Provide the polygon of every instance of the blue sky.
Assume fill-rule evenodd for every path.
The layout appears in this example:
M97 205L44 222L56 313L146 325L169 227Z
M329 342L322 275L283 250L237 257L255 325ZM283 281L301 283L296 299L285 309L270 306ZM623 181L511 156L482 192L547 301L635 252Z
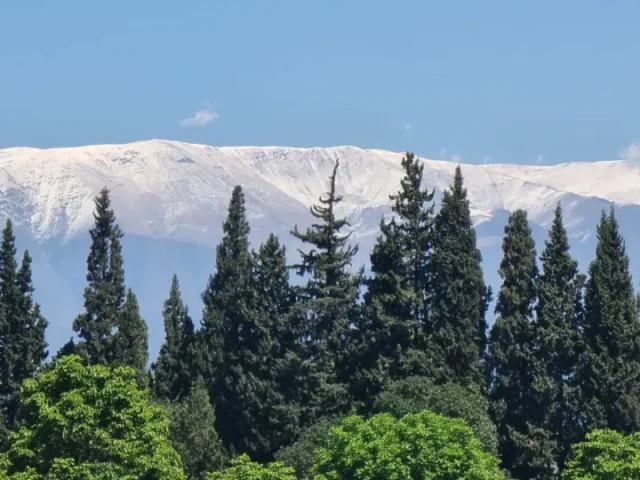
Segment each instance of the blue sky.
M552 162L617 158L621 149L640 138L640 2L633 0L466 0L315 0L177 0L43 1L0 2L0 147L25 145L43 147L125 142L153 138L164 138L219 145L357 146L415 152L433 158L460 158L464 162Z

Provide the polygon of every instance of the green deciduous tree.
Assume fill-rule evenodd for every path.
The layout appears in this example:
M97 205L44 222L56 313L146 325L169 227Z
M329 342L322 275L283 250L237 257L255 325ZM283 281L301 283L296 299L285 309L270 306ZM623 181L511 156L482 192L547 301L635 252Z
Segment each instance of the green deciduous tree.
M58 360L54 367L37 375L34 379L26 380L22 387L21 398L25 422L18 432L11 435L8 449L0 461L3 466L2 478L28 480L108 479L137 480L143 478L153 480L181 480L185 478L179 456L169 443L169 419L164 409L149 405L146 391L138 389L135 371L129 367L109 368L99 365L86 367L78 356L68 356Z
M496 311L497 317L491 330L488 362L491 374L490 385L490 404L492 415L497 426L502 463L517 479L545 478L553 469L553 445L548 432L542 429L544 414L538 403L538 382L542 374L541 365L536 354L536 339L533 321L533 316L536 299L536 285L538 273L535 247L525 210L517 210L510 215L503 242L503 256L499 272L502 284L497 300Z
M482 257L476 243L476 234L471 220L470 205L463 183L461 168L457 166L451 189L444 192L441 208L435 219L432 261L433 287L430 345L435 357L433 364L438 371L435 377L441 381L447 381L484 388L486 379L484 359L487 342L487 325L485 317L491 295L490 289L485 285L481 263Z
M612 430L594 430L588 434L585 441L574 446L574 454L562 475L562 480L630 480L640 478L640 432L627 436Z
M184 468L191 480L204 480L206 473L221 468L226 460L227 455L215 429L215 412L210 400L205 382L201 378L197 378L188 395L178 402L171 404L169 408L171 420L170 431L171 442L181 457Z
M158 398L173 401L185 398L188 394L192 384L195 370L194 360L195 336L194 324L189 314L188 308L182 300L178 278L174 274L168 299L164 302L163 313L165 340L161 346L157 361L153 364L152 369L154 373L154 393Z
M375 400L374 408L377 413L389 413L397 418L427 410L446 417L462 419L470 426L476 436L482 443L486 451L494 455L498 454L498 444L496 428L489 414L487 399L480 393L470 388L455 383L435 384L431 379L424 377L410 377L403 379L389 382Z
M324 198L319 198L319 204L311 207L311 214L320 222L309 227L303 234L296 226L292 232L293 236L311 247L308 251L299 250L301 261L294 267L299 275L308 277L307 284L297 290L298 299L295 322L300 325L304 342L304 358L308 367L306 373L306 386L301 393L302 403L307 407L306 418L308 424L323 415L328 415L347 411L350 405L347 382L349 368L348 361L348 328L355 319L359 292L360 276L350 272L349 268L357 251L357 246L348 245L350 234L344 234L343 229L349 225L346 219L337 217L336 210L343 197L336 192L336 180L339 164L337 160L329 181L329 190Z
M248 455L242 455L233 459L230 466L221 471L211 473L207 476L207 480L297 480L292 468L276 462L265 465L251 461Z
M429 411L408 415L399 420L388 414L379 414L367 420L354 416L347 418L341 425L334 427L331 431L327 448L319 450L314 470L316 480L351 480L386 479L409 480L427 478L434 480L456 479L461 480L496 480L504 478L496 458L484 451L479 440L475 438L471 429L462 420L445 418Z
M582 325L585 347L579 359L575 383L578 389L580 408L580 423L584 432L597 428L608 428L627 433L640 430L640 325L637 302L629 269L629 261L623 239L620 234L615 213L612 209L608 216L604 212L597 230L598 240L595 257L589 268L589 277L585 292L585 317Z

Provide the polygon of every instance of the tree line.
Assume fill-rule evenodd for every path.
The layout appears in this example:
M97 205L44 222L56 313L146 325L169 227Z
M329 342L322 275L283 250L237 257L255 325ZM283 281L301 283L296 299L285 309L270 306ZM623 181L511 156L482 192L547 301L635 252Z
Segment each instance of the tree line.
M216 248L215 269L202 292L203 308L198 329L181 296L179 280L174 275L163 311L165 338L156 360L148 370L147 326L139 311L136 294L126 287L120 229L106 188L96 198L84 296L84 310L72 323L76 335L47 363L46 322L33 298L31 259L26 251L18 268L12 224L7 220L0 248L0 404L3 448L11 452L29 422L28 388L20 386L38 374L50 374L58 365L84 379L69 358L80 358L84 366L130 367L136 387L169 414L168 436L189 478L199 479L227 465L242 470L245 461L265 465L289 465L298 478L311 478L312 463L317 473L345 460L316 454L340 428L354 437L396 431L422 421L435 426L439 421L423 411L464 420L485 453L498 456L500 466L516 479L557 479L585 454L584 441L601 436L621 442L640 429L640 303L633 288L628 259L614 209L601 213L595 256L584 275L570 252L561 205L557 206L548 237L539 256L525 210L512 211L505 228L499 274L502 282L496 296L495 321L489 329L486 316L494 294L485 283L468 199L460 166L436 213L433 189L425 189L423 163L409 152L402 158L403 178L392 200L392 218L380 220L380 233L370 254L371 275L352 264L358 248L350 242L349 223L337 213L342 198L335 188L340 163L336 161L326 192L310 210L315 222L303 232L296 226L291 233L301 243L297 263L289 266L285 248L273 233L255 250L250 246L244 194L240 185L233 189L221 241ZM304 280L298 287L290 281L291 271Z

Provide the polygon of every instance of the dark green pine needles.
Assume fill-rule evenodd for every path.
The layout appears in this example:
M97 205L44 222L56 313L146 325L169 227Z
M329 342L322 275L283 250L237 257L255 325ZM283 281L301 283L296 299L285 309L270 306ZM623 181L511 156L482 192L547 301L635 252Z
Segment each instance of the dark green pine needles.
M476 244L476 234L471 221L470 206L460 167L456 167L453 186L444 192L441 208L435 220L433 253L431 257L433 288L431 311L431 327L429 347L435 357L433 364L436 370L432 373L438 382L454 382L484 389L486 377L483 360L487 341L485 316L491 294L484 281L481 263L482 258Z
M174 274L172 281L168 299L164 302L163 315L165 338L156 361L152 366L154 374L153 386L156 397L172 401L180 400L188 395L193 381L195 372L194 357L194 344L195 338L194 325L187 308L182 299L178 278Z
M299 250L301 261L294 267L298 274L307 277L307 284L297 290L296 320L302 329L304 342L304 358L308 366L307 381L302 403L307 407L306 418L310 421L320 416L347 411L350 403L347 384L348 358L348 328L354 322L361 277L348 271L358 247L348 244L350 234L341 232L349 225L346 219L337 217L336 209L343 197L336 192L336 178L339 165L337 160L329 180L329 190L324 198L320 198L318 204L311 207L311 214L319 221L302 233L295 226L292 235L311 247L308 251Z
M84 292L84 301L85 311L74 320L73 327L82 341L77 345L68 344L66 350L80 353L89 364L116 365L127 365L137 370L140 385L146 383L145 365L148 357L147 344L147 329L145 321L139 314L138 303L133 293L125 287L124 264L121 241L123 234L116 222L116 218L112 209L109 190L104 188L95 200L94 227L90 230L91 244L87 262L87 285Z
M541 366L536 355L536 338L533 320L538 272L535 247L525 210L517 210L512 213L506 226L503 244L503 256L499 271L502 282L496 305L496 320L491 330L488 362L491 374L490 385L490 409L498 430L500 453L503 465L518 479L546 478L546 474L552 469L553 448L545 431L538 428L543 414L537 406L536 382L540 376Z
M11 220L7 220L2 236L2 242L0 246L0 409L7 426L11 428L15 426L18 412L17 394L23 381L34 375L48 355L45 331L48 323L41 314L39 305L34 302L32 296L34 291L31 268L32 259L27 251L24 252L20 268L17 268L15 238Z
M584 433L596 428L608 428L627 433L640 430L640 323L638 317L638 305L629 270L629 260L613 208L607 216L604 212L597 230L598 240L595 258L589 267L589 279L586 285L585 298L585 316L583 324L584 350L580 356L575 383L578 388L580 406L579 419Z

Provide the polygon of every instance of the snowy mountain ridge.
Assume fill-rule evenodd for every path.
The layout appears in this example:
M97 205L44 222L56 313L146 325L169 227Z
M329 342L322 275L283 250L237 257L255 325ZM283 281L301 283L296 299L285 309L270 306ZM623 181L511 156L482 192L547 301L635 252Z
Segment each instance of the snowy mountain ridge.
M210 245L215 243L220 219L225 214L232 187L240 183L246 191L249 219L263 228L287 229L295 222L306 223L308 208L326 190L327 180L336 159L341 160L337 186L344 199L341 212L350 217L356 238L368 235L376 228L381 212L388 211L389 195L397 191L402 173L400 163L402 153L346 147L318 148L252 147L218 147L163 140L151 140L127 144L45 149L19 147L0 150L0 211L10 216L14 222L29 229L35 239L44 240L59 237L67 239L87 230L92 224L93 198L104 185L111 189L118 219L125 232L156 238L167 238ZM569 163L551 166L500 164L477 165L463 164L462 169L472 206L472 213L476 226L490 219L497 210L527 209L532 220L541 225L547 224L555 204L560 200L575 231L583 220L573 214L583 197L598 199L622 205L640 205L640 167L620 160L612 161ZM456 163L425 159L425 186L440 192L450 184Z

